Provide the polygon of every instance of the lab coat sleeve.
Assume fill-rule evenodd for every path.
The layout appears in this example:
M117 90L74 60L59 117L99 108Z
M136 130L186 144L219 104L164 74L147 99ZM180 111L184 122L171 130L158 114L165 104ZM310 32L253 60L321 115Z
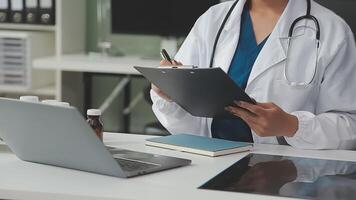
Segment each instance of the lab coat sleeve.
M172 134L180 134L178 133L193 134L203 136L209 136L210 131L207 125L209 120L205 118L195 117L191 115L174 102L170 102L160 97L151 89L151 96L153 103L154 101L152 108L157 118L164 127Z
M295 136L290 138L286 137L287 142L292 146L305 149L356 149L356 98L355 94L356 88L356 48L354 39L350 30L345 40L340 44L337 52L325 70L321 85L315 113L320 114L314 114L310 112L302 111L293 112L292 114L298 117L299 123L299 128Z
M151 96L153 103L152 109L158 119L163 126L172 134L186 133L187 134L194 134L204 136L210 136L210 130L209 119L205 118L195 117L191 115L174 102L169 102L159 96L152 89ZM200 44L198 35L201 31L201 23L206 14L201 17L198 20L191 31L181 47L178 53L175 57L175 60L179 61L186 65L191 65L200 66L199 56L200 52Z

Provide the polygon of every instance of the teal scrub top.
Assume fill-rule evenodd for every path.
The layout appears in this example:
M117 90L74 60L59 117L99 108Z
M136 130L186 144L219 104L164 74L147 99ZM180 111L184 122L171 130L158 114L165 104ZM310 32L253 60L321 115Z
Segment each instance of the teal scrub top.
M228 74L233 80L234 82L242 88L245 89L253 66L260 52L267 41L268 37L262 42L258 45L256 40L251 17L249 11L249 7L246 5L243 11L241 18L240 38L233 58L230 67ZM212 125L212 137L217 138L235 141L248 142L253 142L251 130L249 126L240 118L234 119L214 119Z

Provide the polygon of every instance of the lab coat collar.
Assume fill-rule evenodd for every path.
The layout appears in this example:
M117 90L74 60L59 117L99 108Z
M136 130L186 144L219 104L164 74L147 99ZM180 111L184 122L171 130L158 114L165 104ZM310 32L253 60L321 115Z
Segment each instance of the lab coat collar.
M288 37L289 30L294 20L303 15L305 15L307 8L307 4L305 0L289 0L288 4L279 21L276 26L278 30L279 34L279 37L283 39ZM247 0L239 0L235 8L226 24L224 28L225 31L229 31L232 29L236 28L236 24L239 24L241 20L241 15L242 13Z
M276 28L274 29L257 59L251 73L247 86L260 75L267 70L286 59L286 53L285 42L288 37L289 28L295 19L305 14L307 7L305 0L290 0L285 10L277 23ZM220 38L217 48L214 64L214 66L220 66L227 74L236 49L240 34L241 17L245 4L247 0L239 0L227 23L226 24ZM304 33L303 29L300 29L295 35L305 34Z
M276 26L278 30L279 34L279 38L283 39L287 39L288 37L289 31L292 24L295 20L301 16L305 15L307 10L307 4L306 0L289 0L289 2L279 21ZM305 28L302 29L298 28L299 31L295 32L294 36L300 35L304 34ZM302 24L305 25L305 24L306 23Z
M216 53L214 61L214 66L216 66L221 67L227 74L231 63L231 62L235 53L236 48L239 40L240 32L241 17L244 7L245 4L247 0L239 0L236 6L224 27L222 32L220 36L216 51ZM232 1L231 4L229 8L229 10L233 3ZM227 14L227 9L226 12Z
M231 14L231 15L226 23L224 27L224 31L230 31L232 29L236 29L236 24L240 24L241 18L242 13L246 2L248 0L239 0L235 8Z
M271 34L264 47L256 60L248 81L247 87L255 80L266 71L277 64L283 62L287 58L286 53L286 41L288 37L289 30L294 20L301 16L305 14L307 7L306 1L302 0L290 0L286 8L277 23L276 27ZM298 32L295 32L294 36L302 35L305 31L305 28L298 28Z

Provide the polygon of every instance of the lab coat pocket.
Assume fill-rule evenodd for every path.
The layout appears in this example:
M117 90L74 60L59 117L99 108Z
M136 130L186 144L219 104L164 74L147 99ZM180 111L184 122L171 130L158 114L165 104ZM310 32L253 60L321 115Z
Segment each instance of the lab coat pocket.
M304 86L293 86L288 83L285 79L276 80L272 81L272 86L270 96L271 101L276 103L287 111L294 111L305 108L303 109L309 110L316 105L315 104L318 94L318 86L314 82L308 85Z

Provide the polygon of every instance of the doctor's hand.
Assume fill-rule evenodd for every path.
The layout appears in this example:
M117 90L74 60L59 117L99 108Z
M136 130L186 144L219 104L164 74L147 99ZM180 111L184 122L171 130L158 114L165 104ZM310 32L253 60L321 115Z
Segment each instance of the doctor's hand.
M293 137L298 129L298 119L296 116L288 114L279 107L273 103L258 103L255 105L249 103L243 102L234 102L234 106L227 107L226 110L230 112L236 116L244 120L256 134L262 137L279 136Z
M152 83L151 87L154 92L162 98L168 101L172 101L170 97L167 95L161 90L156 86L153 84ZM182 63L174 60L173 59L171 64L168 60L163 60L160 62L160 66L182 66Z

